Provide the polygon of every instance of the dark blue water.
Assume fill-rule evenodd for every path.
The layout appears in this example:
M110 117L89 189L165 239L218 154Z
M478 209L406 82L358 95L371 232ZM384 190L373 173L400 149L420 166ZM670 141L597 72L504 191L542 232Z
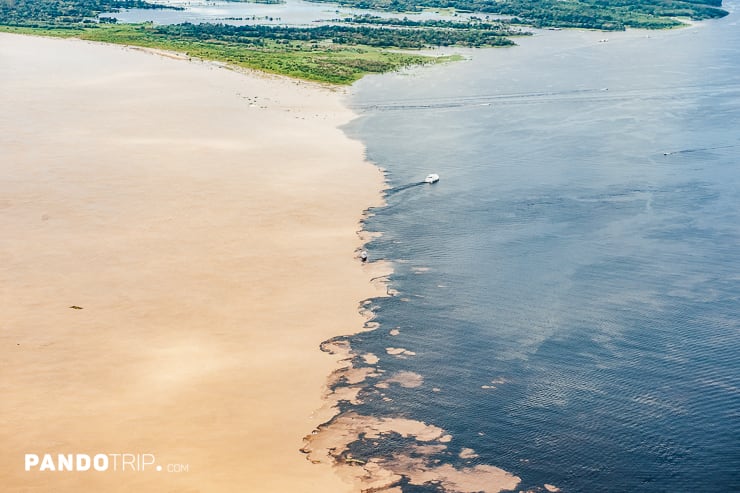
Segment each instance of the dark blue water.
M369 159L386 169L390 188L386 207L374 210L366 229L384 232L367 246L371 259L386 258L395 262L391 283L400 295L372 301L380 328L351 338L354 351L381 356L377 366L388 373L408 369L425 377L422 387L367 388L360 411L382 416L403 416L442 426L455 437L440 459L458 465L493 464L522 477L521 491L551 482L567 492L693 492L740 491L740 26L735 12L725 19L678 31L617 34L601 44L602 33L552 32L526 40L513 49L472 51L472 61L365 79L354 87L353 103L361 115L346 131L366 144ZM404 188L432 171L443 177L438 184ZM402 347L417 354L403 358L386 354L386 347ZM463 461L456 454L463 448L474 448L480 457ZM403 488L407 492L439 491L431 485Z

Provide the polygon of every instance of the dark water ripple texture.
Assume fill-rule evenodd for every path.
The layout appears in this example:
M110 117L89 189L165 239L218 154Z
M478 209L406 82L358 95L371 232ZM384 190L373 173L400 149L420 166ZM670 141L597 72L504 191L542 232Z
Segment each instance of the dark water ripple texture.
M390 373L403 370L421 373L425 382L418 388L367 389L361 412L423 420L447 429L454 437L443 460L459 465L494 464L523 478L520 490L552 483L569 492L693 492L740 491L740 34L735 12L725 19L682 31L619 35L599 44L597 33L559 32L524 40L516 49L473 52L472 61L397 75L367 78L358 84L352 101L362 116L346 130L367 145L369 158L389 171L388 204L368 220L367 228L385 233L368 246L371 258L387 258L396 262L392 283L399 296L373 301L380 329L353 337L353 348L381 356L378 367ZM431 171L443 177L437 185L408 187ZM404 347L417 355L403 358L385 353L387 347ZM481 457L461 460L456 452L472 447ZM406 492L438 491L430 485L404 488Z

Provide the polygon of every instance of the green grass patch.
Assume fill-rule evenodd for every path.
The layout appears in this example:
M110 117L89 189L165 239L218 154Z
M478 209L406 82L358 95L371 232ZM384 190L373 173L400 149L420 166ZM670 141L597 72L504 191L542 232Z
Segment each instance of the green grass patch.
M223 62L233 65L307 80L337 84L350 84L366 74L388 72L406 66L437 62L444 59L418 55L404 54L376 48L360 46L336 46L303 42L293 42L287 45L268 40L259 47L252 47L241 44L217 40L202 40L174 39L157 33L153 27L147 24L106 26L85 30L79 37L86 40L170 50L182 53L192 57Z
M10 26L0 25L0 32L4 32L18 34L35 35L40 36L66 38L73 37L79 37L85 30L84 28L72 27L66 27L62 28L56 27L37 27L15 26Z
M55 26L31 27L0 26L0 31L56 37L75 37L83 40L160 49L174 51L205 60L221 61L232 65L307 80L335 84L349 84L370 73L381 73L396 70L407 66L452 61L455 57L435 57L396 52L379 48L364 46L336 45L329 43L314 43L299 41L282 43L271 40L262 40L259 47L220 40L205 40L179 39L158 33L156 28L150 24L98 25L92 27L59 27Z

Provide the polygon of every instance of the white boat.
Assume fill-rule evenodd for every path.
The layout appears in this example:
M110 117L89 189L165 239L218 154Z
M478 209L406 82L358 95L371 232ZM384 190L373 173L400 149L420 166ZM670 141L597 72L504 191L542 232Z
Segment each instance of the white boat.
M424 182L429 183L434 183L438 182L440 178L438 174L434 174L434 173L426 176L426 179L425 177Z

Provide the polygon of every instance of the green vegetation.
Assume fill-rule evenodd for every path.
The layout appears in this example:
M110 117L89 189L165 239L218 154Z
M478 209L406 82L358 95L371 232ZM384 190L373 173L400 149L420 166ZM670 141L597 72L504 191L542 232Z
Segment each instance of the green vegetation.
M58 27L50 28L36 27L14 26L0 25L0 32L5 32L19 34L33 35L64 38L81 36L80 35L85 32L85 28L73 26L65 27Z
M97 15L106 12L116 12L123 8L147 8L154 9L167 8L177 10L184 10L181 8L152 4L142 0L0 0L0 23L4 25L31 26L40 26L51 23L58 25L81 23L94 23Z
M192 57L225 62L235 66L254 69L303 79L336 84L349 84L369 73L379 73L391 71L407 66L453 60L457 57L434 57L394 52L366 46L343 46L335 47L330 44L323 46L300 41L283 44L270 40L262 41L258 48L249 44L208 39L200 40L184 37L180 38L164 34L150 24L131 25L127 24L77 28L61 27L32 28L13 26L0 26L0 31L63 37L75 37L86 40L153 48L180 52Z
M352 7L385 11L404 12L415 12L431 9L446 9L453 8L457 11L512 16L512 23L529 25L537 27L561 27L588 28L606 30L623 30L627 27L656 29L674 27L682 24L675 18L680 17L700 20L723 17L728 13L721 9L721 0L311 0L319 2L330 2Z
M463 10L515 16L507 20L472 17L464 21L436 20L385 19L377 16L357 16L315 27L260 26L256 25L236 26L219 24L139 25L117 25L114 19L98 19L99 14L126 8L163 8L142 0L0 0L0 31L61 37L77 37L81 39L178 51L193 57L221 61L234 65L311 80L340 84L351 83L366 74L390 71L410 65L450 60L455 57L433 57L388 50L448 46L488 47L514 45L511 37L529 34L513 26L520 25L596 28L608 30L623 29L627 26L661 28L679 25L676 16L703 19L725 15L720 0L385 0L337 0L341 4L381 10L414 11L431 8Z
M235 26L219 24L188 24L157 26L152 24L132 25L118 25L112 20L97 19L98 14L126 7L151 8L157 7L140 0L0 0L0 29L13 32L62 37L77 37L81 39L178 51L193 57L221 61L234 65L311 80L341 84L351 83L366 74L392 71L405 66L451 60L456 57L434 57L390 51L386 48L417 49L432 46L504 46L514 44L506 36L516 33L496 25L477 27L470 24L455 26L410 26L326 25L313 28L274 26Z
M415 26L408 27L382 26L375 27L360 25L322 25L310 28L256 25L237 26L218 24L185 24L157 26L154 31L171 39L186 40L214 40L261 48L274 43L288 45L294 42L307 43L315 47L323 43L345 46L362 46L392 48L417 49L432 46L506 46L514 44L507 36L512 33L494 28L478 28L470 24L461 25L456 29L432 27L421 29Z
M430 19L418 21L412 20L407 17L401 19L395 18L386 18L367 14L363 14L336 20L351 24L372 25L390 27L420 28L427 29L453 29L473 31L484 31L496 36L510 36L508 37L531 35L532 33L528 31L524 31L519 28L513 27L510 20L502 20L490 21L474 16L459 21Z

